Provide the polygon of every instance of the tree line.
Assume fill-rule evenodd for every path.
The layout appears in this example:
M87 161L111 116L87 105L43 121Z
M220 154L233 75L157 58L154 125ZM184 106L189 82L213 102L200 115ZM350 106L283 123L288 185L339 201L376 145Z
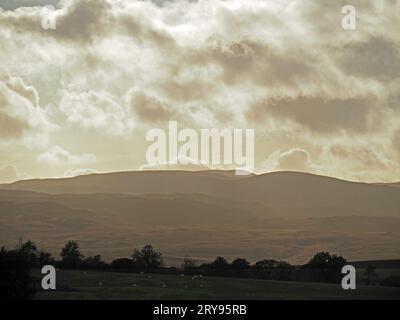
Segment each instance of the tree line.
M69 240L60 251L60 259L56 259L48 252L39 249L33 241L21 242L13 249L7 249L3 246L0 250L0 300L21 298L26 299L32 298L35 292L34 280L30 274L30 268L40 268L45 265L52 265L60 269L96 270L127 272L139 272L169 274L181 274L201 276L233 277L291 281L339 283L343 276L341 272L343 266L348 263L344 257L326 252L317 252L305 265L295 266L287 262L270 259L263 259L252 264L244 258L238 258L229 262L222 256L216 257L214 261L207 263L199 263L187 256L180 267L166 267L162 253L155 249L149 244L140 249L134 249L130 257L115 259L109 263L103 261L101 255L87 256L83 254L77 241ZM368 265L361 280L366 284L375 284L379 283L374 267ZM381 281L381 285L388 285L399 286L399 278L390 277Z

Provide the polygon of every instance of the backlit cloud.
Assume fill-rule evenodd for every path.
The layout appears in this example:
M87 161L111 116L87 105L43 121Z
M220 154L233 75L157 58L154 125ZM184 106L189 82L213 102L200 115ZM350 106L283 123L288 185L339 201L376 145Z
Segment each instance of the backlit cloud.
M63 148L58 146L54 146L47 151L42 153L38 156L38 161L46 165L75 165L88 164L92 163L96 161L96 156L93 154L84 154L78 155L72 154Z
M181 127L199 128L222 127L254 128L256 133L256 168L258 172L274 170L298 170L364 181L399 181L400 79L400 64L399 1L346 1L357 9L357 29L352 31L345 31L341 25L343 2L330 1L270 0L213 0L185 1L79 0L51 1L32 0L25 3L3 1L0 6L0 47L1 74L0 81L0 147L2 163L12 163L19 158L18 168L34 176L46 176L45 163L57 164L50 175L63 176L70 163L75 171L84 163L100 171L129 170L143 168L146 149L145 132L152 127L165 127L169 120L177 120ZM43 30L43 4L53 4L56 29Z

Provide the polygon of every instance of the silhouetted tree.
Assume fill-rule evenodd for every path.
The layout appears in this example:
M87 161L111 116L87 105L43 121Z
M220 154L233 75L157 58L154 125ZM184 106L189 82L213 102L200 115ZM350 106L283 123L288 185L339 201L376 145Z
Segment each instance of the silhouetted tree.
M154 269L158 268L163 267L164 263L163 261L162 254L161 253L156 251L152 246L153 245L145 245L141 250L135 249L131 257L132 257L133 263L135 267L139 268L150 269Z
M55 260L51 255L51 254L42 250L41 250L38 257L37 261L38 263L38 267L42 267L45 265L53 265L55 264Z
M276 268L277 272L276 273L276 277L274 277L278 280L292 280L294 276L295 267L288 263L284 261L278 261Z
M275 260L271 260L266 259L256 262L254 266L257 268L262 269L270 269L277 268L279 262Z
M60 254L62 258L62 266L65 268L69 268L73 269L77 268L82 265L82 260L84 256L80 251L78 242L73 240L69 240L65 245Z
M223 257L220 256L216 258L210 265L211 268L222 269L230 267L229 266L229 262L228 264L227 260Z
M327 252L320 252L314 255L314 256L307 264L303 266L304 269L308 269L313 271L314 275L314 281L335 282L339 282L342 277L341 272L343 266L347 264L347 260L340 256L332 255Z
M3 246L0 251L0 300L28 300L34 298L35 290L33 283L33 279L30 274L30 262L27 255L24 254L18 250L7 251Z
M229 273L230 275L238 277L248 277L250 274L250 264L246 259L240 258L236 258L238 259L233 260L231 264L230 265L231 270Z
M182 268L185 272L186 271L196 268L197 264L196 261L187 256L185 256L185 257L182 264Z
M255 271L255 274L259 277L270 279L285 280L292 280L295 267L284 261L279 261L271 259L265 259L255 263L254 267Z
M274 270L276 269L278 265L278 261L270 259L264 259L256 262L254 266L255 270L255 274L259 277L270 279L272 278Z
M236 258L232 263L232 267L237 270L241 270L248 269L250 265L250 264L246 259L240 258Z
M86 268L97 269L102 269L107 267L107 264L101 259L101 255L94 255L96 256L91 256L84 259L83 263Z
M39 251L36 245L36 244L29 240L30 241L24 242L26 243L21 243L17 246L16 250L20 253L25 256L30 266L34 268L38 266L38 263Z
M119 258L114 260L113 260L110 265L111 268L114 269L124 269L126 270L131 269L134 267L133 260L128 258Z

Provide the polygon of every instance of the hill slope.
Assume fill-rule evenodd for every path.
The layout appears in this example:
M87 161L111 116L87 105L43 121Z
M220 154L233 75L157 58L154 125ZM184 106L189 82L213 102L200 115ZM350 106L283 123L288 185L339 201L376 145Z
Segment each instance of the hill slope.
M0 189L11 190L26 190L54 194L72 193L77 194L100 193L110 193L135 195L154 194L200 194L228 199L262 203L264 205L281 207L284 212L286 207L297 207L300 212L308 208L318 208L321 215L341 215L400 216L400 188L393 188L389 186L372 184L350 182L332 178L302 173L290 172L280 172L261 175L241 176L235 176L233 172L217 171L200 171L196 172L180 171L145 171L141 172L125 172L87 175L73 178L59 179L28 180L0 186Z
M225 255L229 260L241 256L253 261L264 258L285 259L293 263L303 263L319 250L326 250L344 255L353 260L395 259L400 257L400 189L389 186L349 182L325 177L289 172L284 172L255 176L238 177L229 172L189 172L174 171L170 172L134 172L93 175L67 179L30 180L1 186L0 195L0 244L14 245L20 236L36 241L40 245L57 255L66 240L79 239L85 254L101 254L107 259L128 256L134 249L150 242L163 252L170 262L176 262L186 255L203 260L213 259L216 255Z

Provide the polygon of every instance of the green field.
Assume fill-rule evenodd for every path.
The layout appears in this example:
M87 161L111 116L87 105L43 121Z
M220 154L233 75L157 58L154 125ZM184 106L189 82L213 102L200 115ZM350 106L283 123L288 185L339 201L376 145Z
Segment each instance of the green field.
M372 286L359 286L353 291L345 291L339 285L331 284L293 282L207 277L203 277L195 279L191 276L144 274L84 271L57 270L57 291L47 291L39 290L35 299L112 299L135 300L168 299L282 299L400 299L400 288ZM39 271L35 271L35 276L40 277Z

